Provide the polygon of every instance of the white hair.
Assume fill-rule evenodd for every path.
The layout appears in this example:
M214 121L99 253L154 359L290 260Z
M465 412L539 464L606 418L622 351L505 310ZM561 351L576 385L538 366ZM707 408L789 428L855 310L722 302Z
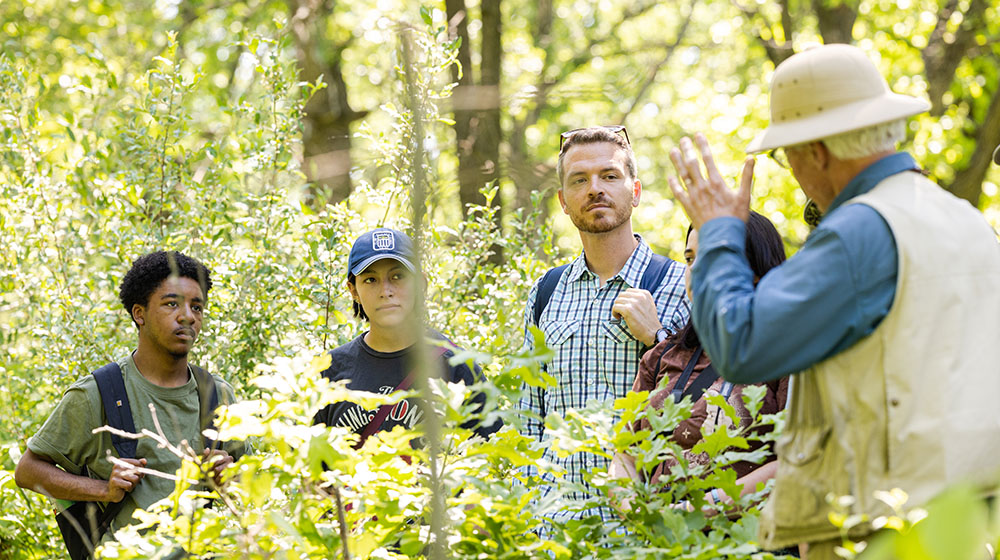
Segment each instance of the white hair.
M898 143L905 139L906 133L906 119L903 118L820 139L834 157L842 160L864 158L884 151L895 150Z

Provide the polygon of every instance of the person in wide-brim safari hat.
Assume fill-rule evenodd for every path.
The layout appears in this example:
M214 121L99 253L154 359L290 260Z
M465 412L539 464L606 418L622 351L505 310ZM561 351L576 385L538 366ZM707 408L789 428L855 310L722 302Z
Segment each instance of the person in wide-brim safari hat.
M785 429L776 446L779 461L774 487L760 518L760 541L773 549L802 542L809 560L834 559L843 535L831 522L829 496L854 496L848 512L870 520L893 513L874 493L899 487L909 495L908 508L919 507L959 480L995 486L1000 468L1000 446L982 444L1000 440L1000 423L993 400L1000 389L1000 289L1000 248L989 225L977 210L924 177L910 155L895 148L906 136L906 118L930 107L924 100L894 93L863 50L849 45L826 45L794 55L775 68L771 85L771 124L748 145L750 154L768 151L786 163L805 194L814 201L824 215L797 254L770 272L756 284L742 251L753 173L753 158L747 159L737 192L730 189L719 174L704 136L684 140L670 154L679 175L668 182L699 231L699 257L692 270L692 317L702 343L722 377L734 383L758 383L793 373ZM850 537L866 538L877 528L863 522L850 529Z

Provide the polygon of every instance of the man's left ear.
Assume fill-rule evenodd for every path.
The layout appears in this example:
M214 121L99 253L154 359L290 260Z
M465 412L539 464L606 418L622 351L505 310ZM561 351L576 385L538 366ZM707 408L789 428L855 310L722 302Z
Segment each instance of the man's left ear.
M634 182L633 189L633 196L632 207L638 207L641 196L642 189L641 182L637 177Z
M820 169L827 169L832 155L829 150L822 141L817 141L812 145L813 155Z
M144 314L145 310L143 306L139 304L134 304L131 313L132 318L137 327L137 328L144 325Z

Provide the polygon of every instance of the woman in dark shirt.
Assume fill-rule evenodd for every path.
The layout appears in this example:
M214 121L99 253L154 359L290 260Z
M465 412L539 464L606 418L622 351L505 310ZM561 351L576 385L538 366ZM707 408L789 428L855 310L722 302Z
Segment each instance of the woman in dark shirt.
M685 450L686 459L693 463L708 463L707 455L691 452L692 448L708 434L731 425L732 421L718 406L708 403L704 396L722 394L736 410L742 428L751 425L753 420L741 397L743 386L730 383L720 378L710 366L711 359L702 349L693 324L690 319L686 326L673 336L657 344L643 356L632 391L650 391L648 407L658 410L668 398L678 402L685 396L692 397L691 416L679 424L672 434L672 439ZM746 226L746 256L755 276L755 283L771 269L785 260L784 247L780 236L770 221L756 212L751 212ZM773 452L761 465L744 461L732 465L745 494L755 492L757 483L773 477L776 464ZM638 473L632 456L620 453L615 456L611 469L613 477L656 481L669 472L675 461L664 461L650 473ZM760 414L776 413L785 407L788 377L765 383L766 391ZM698 233L689 226L684 254L687 268L685 277L690 298L691 267L697 257ZM705 498L710 502L717 499L729 501L723 492L712 492ZM650 428L649 422L644 419L631 426L634 431ZM753 442L751 450L761 446L761 442Z
M354 243L349 257L347 285L353 299L354 314L369 322L369 329L351 341L331 351L331 365L321 374L332 381L348 380L348 389L384 394L409 388L412 381L413 349L419 338L424 335L438 343L429 349L440 361L444 378L450 382L460 382L470 385L483 379L478 367L471 368L465 363L450 365L454 345L443 335L433 330L425 330L415 316L419 283L426 281L416 266L412 242L406 234L393 229L381 228L362 234ZM361 435L361 442L372 433L391 430L396 426L412 428L419 423L425 413L426 405L418 398L407 398L395 404L380 419L378 409L369 410L356 403L344 402L333 403L320 410L313 419L315 423L346 427ZM474 419L462 426L485 438L501 427L501 421L485 426ZM483 406L485 395L477 392L470 400Z

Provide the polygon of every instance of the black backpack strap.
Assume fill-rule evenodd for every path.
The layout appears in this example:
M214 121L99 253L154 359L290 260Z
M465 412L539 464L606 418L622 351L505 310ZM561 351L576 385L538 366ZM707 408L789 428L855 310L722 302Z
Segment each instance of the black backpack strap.
M699 346L693 353L681 375L674 385L671 394L675 403L679 403L682 399L685 392L686 394L685 388L692 373L703 351L703 349Z
M201 430L212 428L214 429L214 417L215 411L219 404L219 399L216 384L213 376L203 369L199 367L191 365L190 367L198 388L200 407L200 422ZM203 435L203 439L204 447L215 449L219 443Z
M540 280L533 307L534 321L535 326L538 326L542 313L549 302L561 276L568 264L565 264L548 270Z
M90 558L94 548L101 538L109 529L112 521L123 508L129 499L128 495L118 502L108 503L99 513L97 503L80 501L57 513L56 520L71 558L77 560ZM120 366L114 361L99 368L92 373L97 383L108 426L129 433L136 433L134 422ZM123 437L111 432L112 443L120 458L135 459L137 451L137 440Z
M136 433L133 417L125 387L121 369L117 363L111 362L93 372L101 397L108 425L113 428L130 433ZM112 442L120 458L136 458L137 440L123 437L111 432Z
M653 293L660 284L670 267L672 262L669 258L663 256L652 252L651 258L641 278L639 288Z
M697 379L684 391L684 395L690 395L692 404L702 397L705 390L713 383L717 380L719 376L717 372L710 363L701 373Z

